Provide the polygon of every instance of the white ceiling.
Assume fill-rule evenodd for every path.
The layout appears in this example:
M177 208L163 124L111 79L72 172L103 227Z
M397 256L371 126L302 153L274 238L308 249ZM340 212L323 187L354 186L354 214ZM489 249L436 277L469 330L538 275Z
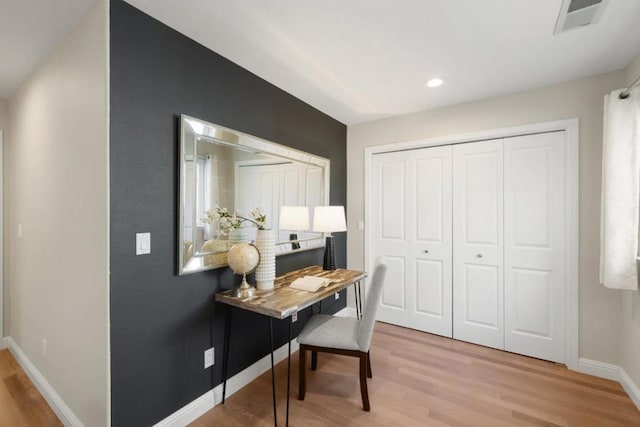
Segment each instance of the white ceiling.
M86 12L95 0L0 0L0 98L8 98L32 72L38 63L42 61L55 45Z
M610 0L599 24L553 36L553 31L562 0L321 0L311 1L289 0L194 0L179 3L174 0L126 0L152 16L340 121L350 124L534 88L624 68L640 50L640 0ZM9 95L42 55L85 10L92 0L20 1L0 0L0 97ZM432 76L445 76L446 84L437 89L426 89L425 82Z

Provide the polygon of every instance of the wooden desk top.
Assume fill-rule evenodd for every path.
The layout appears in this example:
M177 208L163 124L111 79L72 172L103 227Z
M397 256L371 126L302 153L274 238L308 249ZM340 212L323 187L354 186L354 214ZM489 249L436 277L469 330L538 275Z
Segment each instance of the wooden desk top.
M301 269L292 271L276 278L274 288L267 290L256 289L255 297L247 298L241 298L233 296L234 289L218 293L214 296L216 301L233 306L279 319L283 319L357 282L366 277L366 272L343 269L337 269L333 271L324 271L321 266L311 266ZM338 281L316 292L311 292L290 288L289 285L296 279L305 276L316 276L329 278Z

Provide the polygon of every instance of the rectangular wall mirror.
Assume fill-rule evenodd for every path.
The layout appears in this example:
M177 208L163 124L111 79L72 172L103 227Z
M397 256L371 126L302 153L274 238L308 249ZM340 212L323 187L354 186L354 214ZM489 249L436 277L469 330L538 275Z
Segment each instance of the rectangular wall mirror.
M217 207L226 209L230 213L239 212L242 216L251 218L250 212L259 207L266 216L265 228L276 230L277 254L313 249L324 245L323 235L306 231L296 231L299 245L290 244L290 234L292 230L279 230L279 217L282 206L307 206L311 215L314 207L329 204L329 183L330 161L326 159L182 114L180 135L179 208L178 269L180 275L227 266L226 254L230 246L229 230L225 223L207 215L215 212ZM257 230L248 222L243 222L242 231L252 241Z

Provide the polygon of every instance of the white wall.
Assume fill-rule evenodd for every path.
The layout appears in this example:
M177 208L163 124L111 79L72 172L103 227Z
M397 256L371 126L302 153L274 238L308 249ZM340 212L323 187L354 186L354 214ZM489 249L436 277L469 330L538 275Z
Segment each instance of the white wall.
M11 258L7 267L10 280L10 321L8 333L80 420L87 426L107 425L108 419L108 183L107 2L101 0L96 3L11 98L9 110L11 135L9 143L10 219L8 241ZM48 356L43 355L42 338L48 341ZM23 225L23 239L17 239L18 223Z
M348 182L347 189L348 209L348 267L356 269L364 269L364 234L356 229L356 221L364 218L363 196L364 190L364 148L368 146L432 137L466 133L578 117L580 121L579 160L579 208L580 212L579 227L580 242L579 265L580 356L614 364L619 364L619 346L617 329L620 321L620 298L617 291L609 290L598 284L599 248L600 176L602 144L603 96L610 91L622 87L625 75L621 71L534 90L390 118L348 127L347 140Z
M620 365L630 377L636 385L640 385L640 291L620 291L622 304L621 314L620 345L621 356ZM630 85L634 80L640 76L640 53L631 64L627 68L625 72L625 86Z
M6 130L8 126L9 117L8 116L8 100L0 98L0 129Z
M8 172L8 161L6 155L6 147L8 143L9 133L9 107L8 100L4 99L0 99L0 128L3 134L3 160L2 171L3 175L2 179L3 187L3 195L5 202L8 198L8 182L7 178ZM0 310L0 314L3 316L2 328L0 328L0 339L8 334L9 309L8 296L9 292L7 275L4 268L0 272L4 285L4 294L0 301L3 301L3 306ZM8 223L8 203L3 203L3 220L0 226L3 227L3 236L6 236L8 231L7 227ZM9 251L3 248L2 255L3 256L2 265L4 266L8 265ZM0 286L0 292L3 292L3 286Z

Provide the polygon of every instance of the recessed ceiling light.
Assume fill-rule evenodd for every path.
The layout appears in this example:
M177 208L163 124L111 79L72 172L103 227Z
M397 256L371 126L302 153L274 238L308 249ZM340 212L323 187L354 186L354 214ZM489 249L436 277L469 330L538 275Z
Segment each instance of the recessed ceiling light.
M444 80L445 79L437 77L439 78L433 78L428 81L427 84L428 87L433 88L441 86L444 82Z

